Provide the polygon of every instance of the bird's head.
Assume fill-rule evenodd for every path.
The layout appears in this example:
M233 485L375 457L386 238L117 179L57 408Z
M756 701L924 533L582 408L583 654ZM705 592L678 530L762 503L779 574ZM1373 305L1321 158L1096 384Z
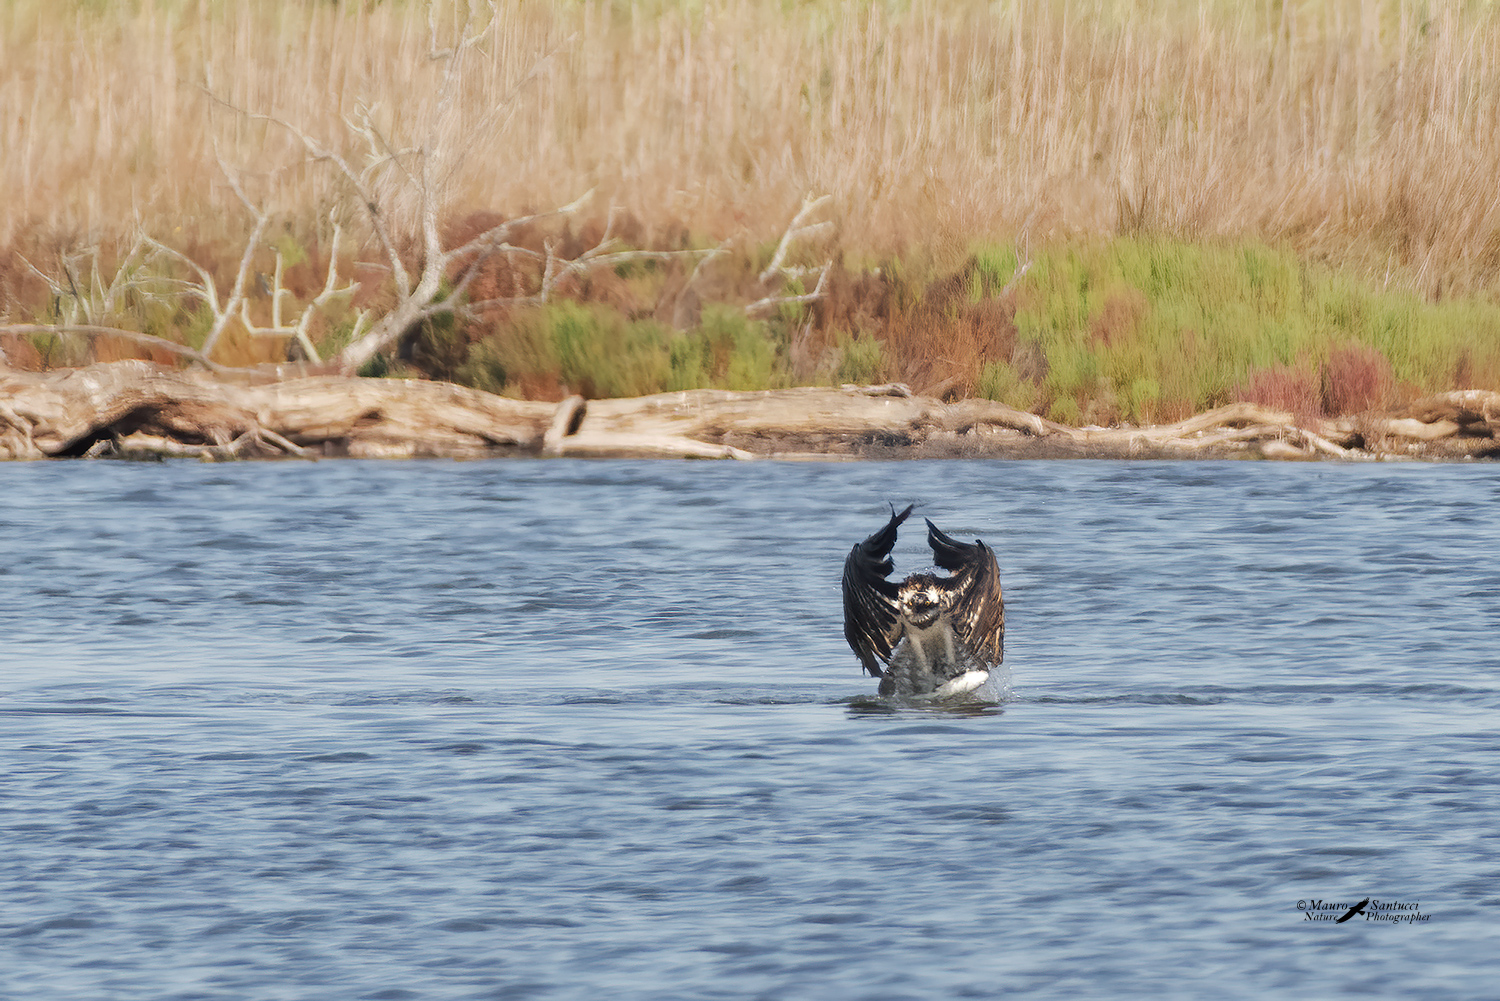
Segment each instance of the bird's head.
M935 577L927 574L915 574L908 578L900 587L898 597L903 614L912 625L922 628L932 625L937 621L942 611L942 592Z

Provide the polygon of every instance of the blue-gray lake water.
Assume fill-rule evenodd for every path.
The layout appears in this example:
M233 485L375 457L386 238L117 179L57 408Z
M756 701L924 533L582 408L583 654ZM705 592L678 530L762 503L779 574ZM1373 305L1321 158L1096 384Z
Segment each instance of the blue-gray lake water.
M1493 999L1500 979L1500 472L1483 465L1031 462L826 464L530 461L389 463L237 464L64 462L0 465L0 995L7 999L840 999L1398 996ZM949 534L992 544L1004 570L1012 694L999 709L965 713L882 706L842 639L838 577L849 546L885 523L888 502L912 502ZM920 527L907 527L894 554L902 574L929 564Z

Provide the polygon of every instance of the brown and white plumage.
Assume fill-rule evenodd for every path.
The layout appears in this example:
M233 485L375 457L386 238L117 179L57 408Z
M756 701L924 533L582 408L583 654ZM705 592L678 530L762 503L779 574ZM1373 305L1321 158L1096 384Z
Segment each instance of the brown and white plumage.
M881 678L880 694L933 695L960 693L984 683L1003 660L1004 612L999 570L993 551L980 540L970 545L950 538L928 520L928 538L936 565L951 575L913 574L899 585L887 579L894 566L890 558L899 527L913 510L909 507L893 514L886 526L854 546L846 560L842 582L846 639L870 675Z

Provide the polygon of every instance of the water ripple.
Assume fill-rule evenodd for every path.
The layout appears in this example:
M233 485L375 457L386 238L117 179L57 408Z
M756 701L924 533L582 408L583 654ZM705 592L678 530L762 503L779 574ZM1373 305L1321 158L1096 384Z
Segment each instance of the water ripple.
M661 998L1192 997L1379 992L1420 983L1448 997L1489 997L1498 968L1488 956L1500 853L1500 682L1494 670L1499 532L1492 467L1230 463L698 464L564 462L0 465L6 602L1 603L0 883L5 993L28 998ZM998 706L912 706L879 699L842 639L837 576L847 548L910 497L949 532L982 537L999 552L1006 584L1011 697ZM1315 925L1297 903L1365 898L1420 901L1428 926ZM894 554L903 570L931 561L916 532Z

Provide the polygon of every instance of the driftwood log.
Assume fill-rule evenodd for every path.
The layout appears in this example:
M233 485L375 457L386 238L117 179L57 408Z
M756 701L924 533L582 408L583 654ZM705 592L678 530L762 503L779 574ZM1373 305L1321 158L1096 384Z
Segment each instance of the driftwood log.
M207 459L263 457L464 458L512 455L719 458L1080 458L1500 458L1500 393L1470 390L1433 395L1397 412L1327 420L1307 419L1243 402L1171 424L1147 427L1073 428L993 401L967 400L951 404L913 395L900 385L743 392L700 390L627 399L584 401L576 396L559 404L513 400L445 383L327 376L237 378L171 369L140 360L39 373L0 368L0 458L107 456L197 456Z
M470 457L535 452L555 405L511 400L445 383L321 376L262 383L232 382L137 361L123 361L37 374L0 370L0 457L19 458L121 454L194 454L209 458L291 455L302 457L330 455L372 458L437 456Z

